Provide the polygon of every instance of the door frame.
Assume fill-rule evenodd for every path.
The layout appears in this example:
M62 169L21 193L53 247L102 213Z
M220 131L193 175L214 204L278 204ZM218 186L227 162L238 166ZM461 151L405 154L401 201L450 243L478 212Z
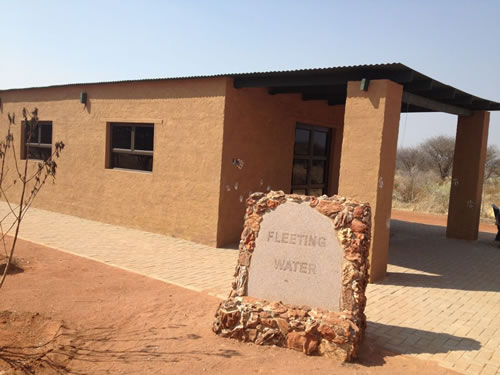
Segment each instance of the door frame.
M309 190L321 188L322 190L322 194L328 194L330 182L329 180L330 174L330 165L332 153L332 140L335 136L335 128L315 125L297 122L295 127L292 165L291 184L290 192L292 193L296 190L305 190L305 194L309 196ZM294 176L294 163L296 159L306 159L308 162L308 170L306 178L306 184L294 184L293 178ZM296 133L297 129L302 129L310 131L309 143L308 147L309 149L309 153L305 155L296 154ZM318 160L325 161L323 183L321 184L311 184L311 173L313 160ZM325 156L315 156L313 147L314 135L317 132L327 133L326 144L326 151Z

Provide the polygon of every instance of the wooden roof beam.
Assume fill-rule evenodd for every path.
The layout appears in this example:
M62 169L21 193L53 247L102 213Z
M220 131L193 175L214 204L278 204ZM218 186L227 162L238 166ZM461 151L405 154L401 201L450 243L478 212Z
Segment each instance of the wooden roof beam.
M323 86L300 86L284 87L270 87L267 92L272 95L279 94L294 94L298 93L307 94L320 94L329 95L346 94L347 85L327 85Z
M331 106L341 105L345 105L345 99L341 101L340 100L336 101L338 100L328 100L328 105Z
M314 74L306 75L282 74L278 75L238 77L234 78L234 88L259 87L281 87L315 86L338 85L346 84L349 81L358 81L364 78L373 80L378 79L388 79L398 83L404 83L413 81L415 73L412 71L389 71L385 72L348 72L336 73Z
M456 105L464 105L468 106L472 104L473 100L473 97L471 96L458 96L451 100L450 99L451 104Z
M318 94L314 93L309 94L307 93L302 95L302 100L306 101L315 100L343 100L345 103L346 95L344 94Z
M489 110L493 108L493 104L491 101L477 98L478 99L473 99L471 104L474 110Z
M404 84L404 90L411 91L429 91L433 89L434 85L434 81L432 80L417 80L419 81L414 81Z
M288 94L286 93L292 94L301 93L303 89L304 88L299 87L295 87L291 86L293 87L271 87L268 89L268 93L271 95L280 94Z
M439 102L432 99L425 98L405 91L403 93L402 102L407 104L426 109L430 111L442 112L451 114L464 116L468 116L472 115L472 111L464 108L452 105Z
M434 90L427 94L430 98L438 100L441 99L454 99L456 95L456 89L452 88L445 88L447 89L435 90Z

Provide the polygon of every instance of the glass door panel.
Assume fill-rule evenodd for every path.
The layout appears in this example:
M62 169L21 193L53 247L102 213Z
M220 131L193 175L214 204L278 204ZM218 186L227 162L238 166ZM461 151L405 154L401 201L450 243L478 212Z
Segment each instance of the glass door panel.
M292 174L292 193L319 196L328 192L328 170L331 151L330 148L332 133L332 129L304 124L297 124L295 134L294 156Z

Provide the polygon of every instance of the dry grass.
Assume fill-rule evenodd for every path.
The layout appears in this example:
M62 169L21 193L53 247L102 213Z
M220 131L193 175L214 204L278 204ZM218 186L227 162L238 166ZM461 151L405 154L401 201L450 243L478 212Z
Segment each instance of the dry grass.
M451 184L450 178L444 181L431 172L419 172L410 177L406 174L396 173L393 194L393 207L408 210L422 212L442 214L448 214L449 197ZM481 215L482 220L488 222L494 222L494 215L491 206L494 203L500 206L500 178L490 180L484 184L483 193Z
M483 190L483 203L482 208L481 217L489 220L494 221L494 215L491 206L493 203L500 207L500 178L496 178L496 179L484 185Z

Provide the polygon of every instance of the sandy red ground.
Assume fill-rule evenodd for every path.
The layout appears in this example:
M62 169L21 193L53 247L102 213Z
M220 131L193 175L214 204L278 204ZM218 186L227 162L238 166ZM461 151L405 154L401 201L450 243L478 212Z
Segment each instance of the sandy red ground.
M393 219L424 224L440 226L447 226L447 215L443 215L427 213L415 212L403 210L396 209L392 209L391 218ZM479 232L497 233L497 227L493 224L485 223L481 223L479 227Z
M26 271L9 276L0 294L0 374L253 374L257 373L274 374L420 374L424 373L445 374L453 372L437 366L434 362L427 362L386 352L365 341L358 363L342 365L323 357L308 357L299 352L273 347L263 347L218 337L211 330L211 324L219 299L198 293L25 241L20 241L17 253Z

